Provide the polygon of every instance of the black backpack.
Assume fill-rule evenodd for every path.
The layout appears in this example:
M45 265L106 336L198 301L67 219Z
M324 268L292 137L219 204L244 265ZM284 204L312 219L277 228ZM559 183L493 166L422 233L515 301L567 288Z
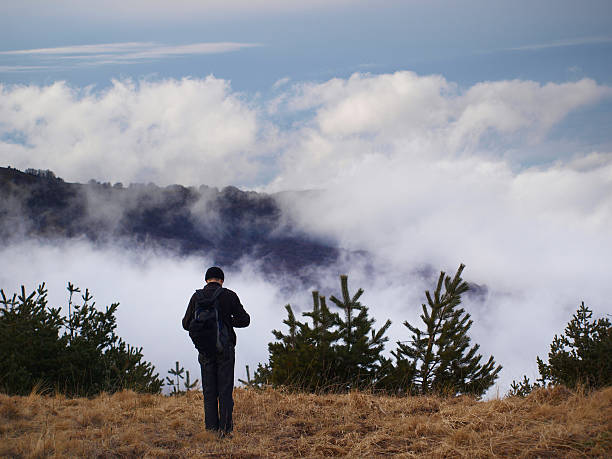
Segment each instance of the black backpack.
M224 288L218 288L210 298L205 298L201 291L196 303L194 317L189 326L189 335L199 353L210 358L223 353L229 346L229 331L227 326L223 321L219 308L219 303L218 298Z

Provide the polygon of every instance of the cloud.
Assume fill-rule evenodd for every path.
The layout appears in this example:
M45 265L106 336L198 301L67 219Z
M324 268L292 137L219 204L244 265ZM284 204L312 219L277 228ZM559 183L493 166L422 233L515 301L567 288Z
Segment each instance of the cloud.
M433 288L436 272L442 269L452 274L463 261L466 280L486 286L486 294L465 297L465 305L475 320L472 335L486 357L491 354L504 366L500 386L502 394L513 377L536 376L535 355L545 356L554 333L560 333L582 299L600 316L611 312L608 267L612 254L612 149L594 151L576 138L574 154L549 159L551 144L548 133L572 112L610 100L611 88L588 79L575 82L543 84L521 80L482 82L464 89L440 76L400 72L382 75L356 74L347 79L276 86L273 101L250 100L232 91L228 82L214 78L131 83L116 81L109 90L75 89L66 85L1 87L0 97L0 156L16 167L48 168L71 180L154 181L161 183L255 185L266 191L318 189L314 192L280 194L285 215L297 230L323 237L349 250L367 252L316 272L316 287L335 294L338 273L348 272L352 287L365 287L364 299L381 325L387 317L392 318L391 341L410 339L401 324L405 320L417 321L424 290ZM284 297L283 282L275 285L257 275L257 264L245 261L245 272L236 274L246 298L262 298L253 311L263 317L256 341L248 341L248 364L265 358L270 329L280 326L282 305L290 301L299 309L309 305L309 295ZM111 254L81 257L109 267L96 277L112 287L134 278L141 289L160 284L167 293L173 288L158 279L156 265L167 266L181 291L192 288L197 276L182 275L179 266L199 273L199 262L157 257L148 272L135 269L141 256ZM54 256L41 249L39 278L54 268L43 261ZM26 269L11 268L11 277L25 276ZM136 315L125 320L131 327L137 320Z
M18 73L35 71L39 71L48 70L50 67L35 65L0 65L0 73Z
M87 65L132 64L139 63L145 60L157 60L172 57L227 53L249 48L262 46L261 44L253 43L221 42L196 43L180 45L167 45L151 42L124 42L90 45L80 45L46 48L0 51L0 57L29 57L35 59L37 66L5 66L7 71L22 71L33 70L37 71L43 68L63 68Z
M588 79L563 84L514 81L482 82L464 90L440 76L418 76L410 71L381 75L355 74L347 79L335 79L319 84L296 84L276 87L275 99L266 102L234 92L228 81L215 78L150 81L115 80L109 89L74 88L60 82L45 86L0 86L0 149L2 156L16 167L50 168L66 179L86 181L91 178L114 181L223 185L264 186L270 190L314 188L324 186L371 157L389 158L408 157L451 158L458 155L477 155L485 157L503 157L517 163L526 159L536 161L551 154L545 147L548 130L578 108L596 104L611 97L612 89ZM283 119L295 120L289 126Z
M51 169L66 179L86 181L92 178L102 181L180 183L187 185L241 183L252 181L257 173L250 156L260 154L256 150L257 139L264 134L256 111L238 94L231 92L228 82L211 77L204 79L189 79L148 82L114 81L109 89L96 93L89 89L73 89L61 81L45 87L31 86L0 87L0 138L16 133L26 141L20 143L0 142L0 156L16 167L25 168L32 164Z
M284 77L282 78L277 80L273 85L273 89L277 89L282 88L282 87L287 85L291 80L289 77Z
M362 161L402 158L450 158L460 155L474 155L523 159L525 149L531 150L530 159L537 159L539 147L551 128L577 108L598 103L612 97L612 88L600 85L589 79L560 84L516 80L478 83L468 89L462 89L438 75L419 76L410 71L381 75L355 74L347 79L335 79L319 84L294 84L292 93L274 100L273 110L276 115L283 109L289 114L304 112L307 120L287 136L287 150L282 158L284 169L270 188L275 189L320 187L353 170Z
M113 43L89 45L80 45L59 47L1 51L0 55L64 55L77 54L81 55L88 54L97 54L120 53L133 52L148 48L152 48L156 45L151 42L125 42L121 43Z
M595 37L584 37L561 40L553 41L547 43L531 44L517 47L507 48L504 50L511 51L536 51L544 49L584 45L608 43L612 42L612 37L608 36L597 36Z

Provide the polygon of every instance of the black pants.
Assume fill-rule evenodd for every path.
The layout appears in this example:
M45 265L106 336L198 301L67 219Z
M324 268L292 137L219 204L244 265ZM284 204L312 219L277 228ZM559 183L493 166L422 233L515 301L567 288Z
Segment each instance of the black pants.
M233 427L232 413L233 411L233 397L235 354L234 347L232 346L222 354L212 358L208 358L201 354L198 359L201 367L201 372L204 402L205 426L207 430L218 430L227 433L232 431Z

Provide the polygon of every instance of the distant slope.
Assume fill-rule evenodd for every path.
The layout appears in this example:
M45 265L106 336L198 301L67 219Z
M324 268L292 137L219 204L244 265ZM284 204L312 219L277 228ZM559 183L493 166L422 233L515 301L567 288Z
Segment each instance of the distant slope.
M244 192L234 187L227 187L221 190L205 186L188 188L178 185L161 187L151 184L131 185L125 189L120 183L113 186L92 181L88 184L68 183L58 178L50 171L29 170L25 173L12 168L0 168L0 239L6 243L15 238L34 237L50 240L81 237L101 243L126 242L147 247L161 246L185 255L205 255L212 258L216 264L229 267L236 264L243 256L251 257L261 262L264 270L269 273L285 272L302 278L305 268L315 265L324 266L336 262L340 251L330 244L294 231L290 222L284 217L277 201L270 195L253 192Z

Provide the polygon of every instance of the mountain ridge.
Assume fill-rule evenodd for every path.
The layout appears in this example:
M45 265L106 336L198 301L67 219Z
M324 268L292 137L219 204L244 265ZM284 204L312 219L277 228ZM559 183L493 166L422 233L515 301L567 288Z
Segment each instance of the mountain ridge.
M49 241L82 237L94 242L111 243L122 239L146 247L162 247L183 255L205 255L221 266L234 267L245 257L259 260L264 273L272 275L283 271L306 281L308 267L329 265L337 261L341 251L330 243L308 235L296 229L274 195L241 190L231 185L220 190L203 185L198 188L173 185L162 187L152 184L130 184L127 188L119 183L113 185L90 180L88 184L66 182L48 170L29 169L24 172L11 167L1 167L0 172L0 240L6 242L19 237L34 237Z

